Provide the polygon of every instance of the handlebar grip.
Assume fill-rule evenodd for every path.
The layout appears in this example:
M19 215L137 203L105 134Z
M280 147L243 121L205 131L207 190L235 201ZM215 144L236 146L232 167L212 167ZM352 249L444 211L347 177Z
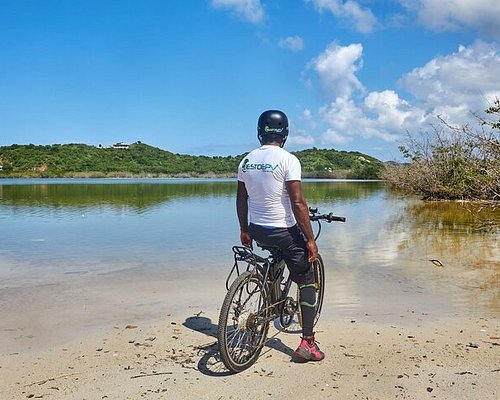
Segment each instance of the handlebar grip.
M337 216L329 215L329 218L328 218L330 222L334 221L341 222L345 222L346 220L346 218L345 217L341 217Z
M333 215L333 213L328 213L330 214L315 215L311 215L309 216L311 221L318 221L323 220L329 223L333 222L334 221L341 222L345 222L347 218Z

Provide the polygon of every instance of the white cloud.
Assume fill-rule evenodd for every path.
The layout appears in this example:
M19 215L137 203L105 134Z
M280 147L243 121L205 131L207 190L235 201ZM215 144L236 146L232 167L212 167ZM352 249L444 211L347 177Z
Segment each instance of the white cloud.
M302 113L301 120L306 122L308 126L312 129L316 129L318 125L318 124L315 117L314 117L313 113L310 109L306 108L307 109L304 109Z
M445 110L444 104L447 111L443 114L449 117L460 115L464 117L470 117L467 111L482 112L486 105L486 101L490 100L495 96L500 96L500 81L499 77L500 65L500 52L497 45L479 41L468 47L460 46L457 52L449 55L436 57L420 68L416 68L401 78L400 84L412 94L422 107L428 110Z
M371 107L367 107L362 104L356 104L352 99L338 98L333 102L320 108L319 115L327 124L327 129L322 138L325 143L342 144L352 140L354 137L373 138L378 138L388 142L392 142L396 140L406 124L408 118L415 113L404 110L405 104L394 92L372 92L366 98L366 103ZM388 97L393 104L388 105L385 101Z
M264 10L262 5L259 0L212 0L213 7L218 8L222 8L232 10L236 15L253 23L258 23L263 21L265 16Z
M483 34L491 37L500 38L500 2L497 0L418 0L411 1L405 0L399 0L403 5L412 10L418 15L419 22L430 29L438 31L456 31L465 27L476 29Z
M308 134L303 130L294 129L290 134L288 137L287 141L287 145L296 146L307 146L311 145L315 143L315 141L314 137L309 134Z
M279 44L280 47L283 48L296 52L303 50L304 46L304 42L302 38L298 36L291 36L284 38L280 39Z
M316 115L309 109L304 110L303 119L307 122L315 121L323 130L322 139L324 143L342 145L360 138L377 138L387 142L393 142L400 138L406 131L415 132L429 127L429 123L435 123L438 115L450 123L460 125L471 120L471 111L481 113L495 97L500 97L500 80L497 75L500 70L500 51L497 45L479 41L468 47L460 46L457 52L444 56L439 56L431 60L426 64L409 72L400 79L400 84L412 97L411 101L403 99L395 90L374 91L367 93L356 75L362 63L362 45L353 44L344 47L332 44L322 53L308 64L307 69L315 71L325 89L328 90L333 100L319 108ZM354 96L356 89L364 96Z
M290 120L290 133L287 139L287 146L290 146L298 148L302 148L305 146L310 146L314 144L315 140L313 136L305 130L299 127L294 123Z
M364 102L357 104L353 98L355 91L365 94L365 89L355 74L362 66L362 44L352 44L348 46L340 46L333 43L328 46L326 50L308 64L308 69L314 70L318 75L323 87L334 100L330 103L321 107L318 113L319 118L326 124L326 129L322 137L323 142L331 144L346 144L356 136L361 136L367 138L377 137L386 141L394 141L407 121L421 118L420 113L414 110L393 91L375 92L370 93L364 98ZM308 120L312 119L311 112L307 111Z
M348 143L352 141L352 138L345 136L342 135L332 128L330 128L326 130L322 136L323 143L337 145L343 145Z
M377 116L369 121L372 129L381 130L385 132L382 137L389 140L394 140L396 136L394 132L400 132L405 129L414 127L414 126L423 122L425 118L425 114L423 110L411 105L405 100L400 98L398 94L392 90L385 90L381 92L371 92L364 100L364 104L366 111Z
M312 119L312 113L310 109L304 109L303 114L303 118L308 121L311 121Z
M361 57L363 48L361 44L352 44L348 46L341 46L331 42L324 52L309 62L308 69L314 70L318 75L327 94L332 97L351 97L355 90L363 92L365 88L354 74L362 67Z
M353 100L341 97L339 97L330 104L322 106L319 111L320 117L327 122L329 126L337 132L351 132L355 125L357 130L360 125L364 125L365 116L363 114L362 110L355 104ZM358 121L354 124L352 123Z
M305 0L306 3L313 3L316 9L321 12L326 11L330 12L338 18L346 19L350 22L354 22L356 29L360 32L365 33L369 33L373 31L377 24L377 19L371 11L370 9L361 7L356 1L350 0L345 1L339 0Z

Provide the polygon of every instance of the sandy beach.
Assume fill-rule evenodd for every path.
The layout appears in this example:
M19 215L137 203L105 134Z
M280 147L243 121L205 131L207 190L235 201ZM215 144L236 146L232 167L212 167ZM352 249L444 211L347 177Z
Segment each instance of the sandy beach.
M478 289L484 275L451 273L447 268L433 269L425 263L428 274L413 275L410 267L406 276L384 270L370 275L369 279L354 279L350 270L337 268L327 276L324 310L317 326L317 338L326 354L325 360L317 363L297 364L292 361L292 353L300 341L297 327L290 332L282 331L276 324L271 327L268 341L257 363L238 375L229 374L219 359L216 340L218 315L225 292L225 270L194 274L129 269L95 273L62 275L37 281L12 279L0 290L0 399L73 399L77 400L124 399L304 399L498 399L500 395L500 323L495 285ZM441 279L440 286L428 285Z
M494 400L500 399L500 273L498 235L478 233L459 223L462 210L452 213L448 207L433 217L434 205L416 209L381 192L362 192L361 200L337 204L350 223L324 228L319 245L326 264L326 291L321 318L316 328L321 349L326 353L325 361L303 364L293 363L292 354L299 342L299 331L287 332L271 325L268 342L256 364L240 374L229 374L219 359L216 340L218 315L226 291L224 282L233 262L231 251L237 231L233 214L222 219L234 205L234 197L192 195L195 185L170 186L154 207L139 208L93 206L100 196L90 198L88 208L60 207L57 198L66 201L73 196L54 197L55 205L47 208L17 206L0 208L5 235L0 250L0 400L204 399L208 400L267 399L469 399ZM451 215L452 225L436 225L441 215ZM74 185L57 187L71 195ZM337 188L315 182L310 188ZM210 186L201 186L198 191L211 194ZM131 198L143 187L131 186ZM86 198L77 190L78 206ZM153 200L158 187L149 187ZM112 193L118 186L106 187Z
M399 323L382 323L368 314L354 320L321 320L317 328L317 336L327 356L322 362L301 364L292 362L291 354L298 343L298 334L287 333L271 327L269 340L257 363L238 375L229 375L218 358L216 339L218 309L187 305L178 315L168 314L157 320L137 324L125 321L61 345L25 352L4 353L0 357L0 391L2 399L197 399L328 399L498 399L500 394L500 324L497 318L478 316L468 318L452 317L437 320L411 311L399 317Z

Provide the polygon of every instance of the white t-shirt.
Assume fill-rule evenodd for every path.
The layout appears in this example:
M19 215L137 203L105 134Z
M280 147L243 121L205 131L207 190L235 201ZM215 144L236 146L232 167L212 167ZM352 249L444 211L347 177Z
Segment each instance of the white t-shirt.
M299 160L293 155L279 146L271 145L264 145L249 153L240 163L238 169L238 180L244 183L249 195L249 222L258 225L273 227L290 227L296 224L285 183L285 181L301 181L301 166Z

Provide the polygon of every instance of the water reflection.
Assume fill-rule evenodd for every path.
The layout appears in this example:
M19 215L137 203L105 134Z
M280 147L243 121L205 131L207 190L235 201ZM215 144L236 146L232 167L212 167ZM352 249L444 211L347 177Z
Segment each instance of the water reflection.
M383 192L385 187L383 182L375 181L331 181L313 180L304 182L304 193L310 205L315 205L319 203L326 204L332 201L354 200L358 201L364 198Z
M38 212L37 208L44 207L63 209L68 213L96 207L106 205L119 210L126 207L134 212L142 213L163 203L171 202L180 199L187 199L208 197L215 198L232 196L235 189L235 182L229 181L193 181L189 182L183 181L179 182L151 181L146 180L142 181L135 180L131 181L126 180L104 183L98 183L92 181L77 183L48 183L13 185L0 185L1 193L0 201L3 207L11 207L27 213Z
M426 224L429 230L438 230L449 233L462 233L469 234L475 232L481 232L492 231L498 233L500 226L500 209L497 207L489 207L483 203L465 202L435 202L417 202L408 204L404 211L412 217L408 220L414 225L412 226Z
M27 212L32 212L34 207L42 207L65 208L69 210L86 208L101 205L108 205L118 208L127 207L134 211L141 212L165 203L181 199L200 198L221 198L234 197L236 188L236 180L192 180L175 180L171 181L159 180L132 180L110 181L103 183L93 180L79 182L71 181L64 183L57 182L15 185L0 185L0 204L4 207L11 207ZM310 203L314 204L334 199L360 199L383 189L382 182L305 181L304 190Z
M406 204L402 213L395 216L389 221L389 228L394 238L399 237L398 244L399 260L407 265L409 272L416 275L425 274L433 284L435 290L440 291L444 282L452 283L469 301L468 307L478 307L485 303L492 309L500 311L500 251L499 240L500 210L478 203L438 202L425 202L417 201Z
M235 210L235 180L72 180L66 182L41 180L4 183L0 182L0 278L5 284L44 283L61 278L75 278L87 274L98 274L105 280L109 271L126 270L129 275L172 277L171 273L186 274L194 272L208 280L225 274L232 262L229 248L239 240ZM499 214L496 210L467 203L428 203L413 199L399 198L387 192L382 182L324 181L304 181L304 192L311 206L347 217L347 223L325 226L319 242L320 249L327 263L328 295L325 306L325 313L349 315L354 312L376 314L398 313L410 308L448 312L458 310L485 309L499 313L500 270L498 238ZM429 260L438 260L443 266L437 266Z

